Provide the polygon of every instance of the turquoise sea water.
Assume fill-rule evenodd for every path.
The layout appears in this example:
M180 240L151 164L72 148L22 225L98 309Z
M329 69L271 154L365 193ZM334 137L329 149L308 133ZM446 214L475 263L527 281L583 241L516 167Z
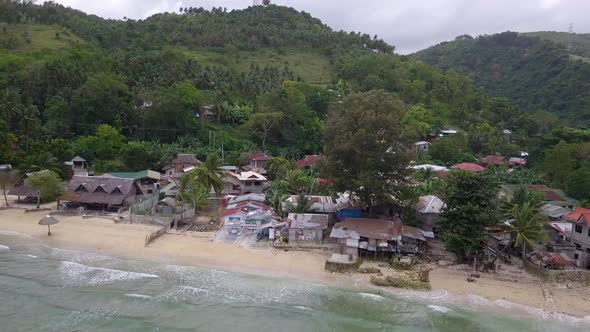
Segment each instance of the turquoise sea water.
M206 269L123 260L93 253L50 248L30 238L0 231L0 331L441 331L590 331L590 322L577 319L543 319L530 315L518 315L510 310L486 310L486 306L444 303L435 300L438 296L420 298L388 296L357 292L290 280L265 278Z

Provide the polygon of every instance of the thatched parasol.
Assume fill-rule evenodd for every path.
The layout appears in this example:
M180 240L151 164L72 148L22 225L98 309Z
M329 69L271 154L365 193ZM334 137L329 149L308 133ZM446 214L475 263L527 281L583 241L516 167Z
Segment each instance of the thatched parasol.
M59 220L58 220L54 217L50 215L48 215L44 217L39 221L39 225L47 225L48 227L48 235L51 236L51 233L50 226L59 223Z

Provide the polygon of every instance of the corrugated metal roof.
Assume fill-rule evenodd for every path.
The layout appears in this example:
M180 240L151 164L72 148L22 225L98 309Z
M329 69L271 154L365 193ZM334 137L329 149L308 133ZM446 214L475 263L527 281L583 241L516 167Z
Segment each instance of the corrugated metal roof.
M433 195L428 195L419 197L419 201L416 206L416 210L421 213L440 213L444 206L444 202L439 198Z
M295 229L327 229L329 221L327 215L315 214L303 214L291 213L287 216L290 223L290 228Z

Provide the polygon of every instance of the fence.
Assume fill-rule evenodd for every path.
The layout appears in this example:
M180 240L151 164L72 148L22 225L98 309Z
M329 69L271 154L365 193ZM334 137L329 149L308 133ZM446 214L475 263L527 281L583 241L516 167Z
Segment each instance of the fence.
M182 213L180 212L173 214L138 214L131 212L130 215L130 223L141 224L159 225L163 226L165 225L169 225L175 222L188 218L192 218L195 214L195 209L185 206L185 209Z
M131 214L139 214L143 212L147 212L149 214L153 208L157 206L159 199L158 195L153 195L151 196L143 196L146 197L141 200L142 201L137 202L131 206L130 211Z
M150 234L146 235L145 242L145 246L147 246L158 238L165 234L166 234L169 229L169 226L167 225L156 231Z

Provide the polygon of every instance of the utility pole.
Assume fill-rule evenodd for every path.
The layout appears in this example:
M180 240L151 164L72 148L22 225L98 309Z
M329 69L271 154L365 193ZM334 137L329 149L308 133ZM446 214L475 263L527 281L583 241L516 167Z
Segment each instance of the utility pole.
M574 35L573 28L573 23L570 23L568 31L568 45L567 49L570 54L572 50L573 38L573 33Z
M253 0L253 6L252 4L253 8L255 6L259 6L261 5L261 1L259 0Z

